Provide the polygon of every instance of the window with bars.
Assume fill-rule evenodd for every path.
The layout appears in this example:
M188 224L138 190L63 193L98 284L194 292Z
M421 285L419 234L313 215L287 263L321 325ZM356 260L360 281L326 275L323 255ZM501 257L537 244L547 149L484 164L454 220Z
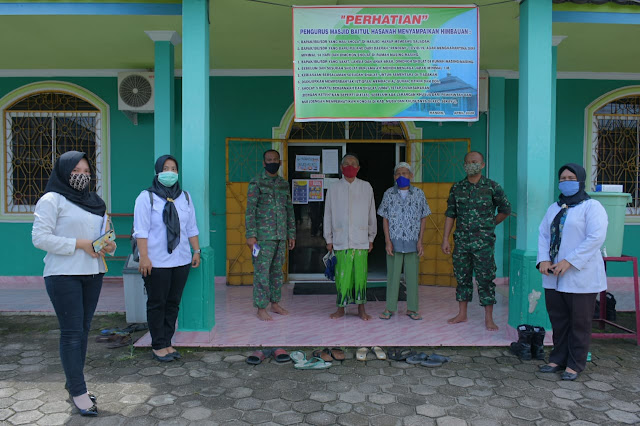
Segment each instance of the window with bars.
M5 214L21 214L33 212L38 199L44 194L44 190L55 161L62 153L71 150L81 151L87 153L94 173L91 183L91 191L101 192L102 187L101 112L97 107L83 99L68 93L55 91L49 91L29 94L3 109L5 167L4 210Z
M623 186L623 192L632 194L632 202L627 207L627 215L640 217L640 95L634 95L620 98L610 102L597 110L593 115L592 130L593 139L592 144L592 183L593 187L598 184L615 184Z

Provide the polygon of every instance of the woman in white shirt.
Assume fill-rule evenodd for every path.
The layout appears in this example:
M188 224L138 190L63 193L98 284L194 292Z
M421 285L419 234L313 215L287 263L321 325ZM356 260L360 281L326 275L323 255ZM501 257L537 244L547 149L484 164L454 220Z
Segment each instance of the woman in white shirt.
M599 292L606 290L607 286L604 264L600 250L606 236L608 221L606 211L599 202L590 198L585 191L586 172L581 166L571 163L561 167L559 171L559 187L561 194L558 202L551 205L541 223L539 229L537 266L543 276L543 285L545 292L546 306L553 329L553 340L554 346L549 358L549 363L540 367L540 372L549 373L563 371L562 380L575 380L580 372L585 369L591 335L591 326L596 297Z
M147 294L147 319L152 341L152 357L162 362L169 362L182 357L171 345L179 309L179 305L191 266L197 268L201 262L195 211L187 192L182 191L178 179L178 164L176 158L166 154L156 160L155 169L156 174L151 187L143 191L136 199L134 213L134 234L140 255L139 269L143 277ZM190 245L194 249L191 255Z
M44 273L46 288L59 322L60 330L60 356L66 379L66 386L75 405L83 416L94 416L98 414L95 395L88 393L83 372L87 349L88 334L101 290L105 270L104 255L115 251L115 245L112 241L101 251L96 254L91 243L105 233L107 221L105 203L96 193L90 191L91 168L86 153L70 151L61 155L55 164L43 195L36 204L32 234L32 241L35 247L46 251Z

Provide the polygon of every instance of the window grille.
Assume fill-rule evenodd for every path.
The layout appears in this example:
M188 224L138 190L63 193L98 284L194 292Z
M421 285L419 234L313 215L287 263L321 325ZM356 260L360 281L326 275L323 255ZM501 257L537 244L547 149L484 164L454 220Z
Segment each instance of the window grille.
M623 186L623 192L632 194L632 202L627 207L627 216L640 216L640 95L619 98L605 105L595 112L593 116L592 129L593 138L592 145L592 184L594 188L598 184L617 184Z
M48 91L28 95L15 102L4 110L5 130L4 140L5 146L5 190L4 211L8 214L16 214L33 212L37 201L42 195L56 159L63 153L70 150L75 150L87 153L94 174L90 186L91 190L100 193L102 189L102 169L101 113L99 109L85 100L63 92Z

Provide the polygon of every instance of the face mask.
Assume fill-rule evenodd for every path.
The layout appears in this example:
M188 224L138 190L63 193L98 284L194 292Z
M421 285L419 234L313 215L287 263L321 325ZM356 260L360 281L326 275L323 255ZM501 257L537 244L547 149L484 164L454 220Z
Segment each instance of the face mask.
M268 173L272 174L276 174L278 171L280 167L280 163L265 163L265 165L264 167Z
M398 188L402 188L407 187L410 185L410 179L407 178L403 176L401 176L397 178L396 181Z
M465 163L463 167L468 176L471 176L476 175L480 173L482 169L482 164L480 163Z
M360 168L348 165L347 166L343 166L342 171L343 175L348 178L355 178L358 172L359 169Z
M90 181L90 175L85 174L81 173L71 173L69 183L72 188L78 191L83 191L88 185Z
M174 172L169 171L165 171L158 174L158 181L163 185L166 187L170 187L174 185L178 180L178 174Z
M568 197L571 196L575 195L579 190L580 184L580 182L576 181L562 181L561 183L560 181L558 186L560 191L563 195Z

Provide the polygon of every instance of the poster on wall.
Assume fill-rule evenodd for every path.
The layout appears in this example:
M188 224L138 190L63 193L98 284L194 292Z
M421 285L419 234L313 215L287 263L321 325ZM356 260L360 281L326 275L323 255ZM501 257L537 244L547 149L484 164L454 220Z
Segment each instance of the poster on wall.
M425 6L293 6L294 92L295 121L477 121L479 117L478 91L479 83L479 7L472 5Z
M308 204L309 200L309 181L304 179L292 179L292 204Z
M322 149L322 168L324 174L338 174L339 170L339 155L337 149Z
M295 171L310 172L320 172L320 155L296 155L295 167Z
M314 180L309 180L309 193L308 198L309 202L319 202L324 201L324 183L323 179L316 179Z

